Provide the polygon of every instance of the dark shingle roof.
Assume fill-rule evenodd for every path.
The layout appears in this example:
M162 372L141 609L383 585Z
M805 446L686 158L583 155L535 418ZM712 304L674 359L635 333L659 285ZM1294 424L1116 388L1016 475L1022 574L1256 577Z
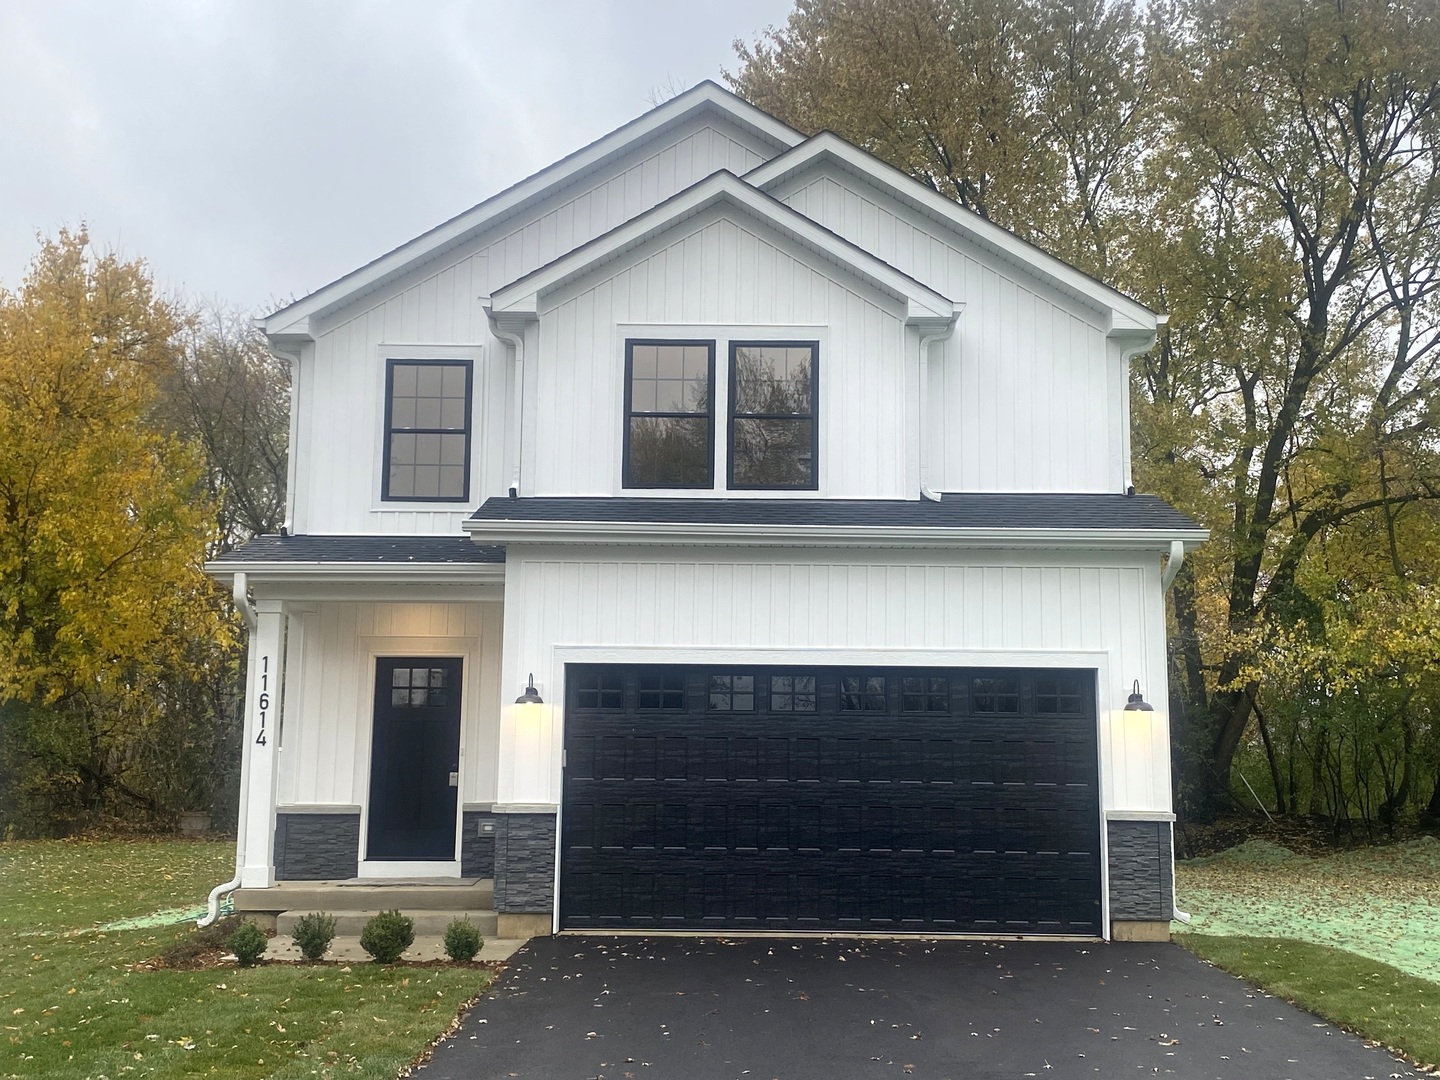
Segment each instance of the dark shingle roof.
M500 563L504 561L504 551L502 547L477 545L467 537L441 536L303 535L283 536L265 535L255 537L247 543L214 559L215 564L233 564L263 562L427 564L446 563Z
M960 529L1146 529L1167 532L1199 530L1203 527L1156 496L1109 494L963 494L945 494L939 503L927 500L733 499L684 498L574 497L490 498L470 518L478 522L581 522L674 525L862 526Z

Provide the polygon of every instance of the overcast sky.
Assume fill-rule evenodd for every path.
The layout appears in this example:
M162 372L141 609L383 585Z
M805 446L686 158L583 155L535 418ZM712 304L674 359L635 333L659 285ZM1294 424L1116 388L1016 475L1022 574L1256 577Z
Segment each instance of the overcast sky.
M15 288L35 249L35 234L86 221L98 243L147 259L161 285L256 310L310 292L646 111L653 90L669 83L688 85L737 66L731 42L785 21L790 0L217 0L0 0L0 285Z

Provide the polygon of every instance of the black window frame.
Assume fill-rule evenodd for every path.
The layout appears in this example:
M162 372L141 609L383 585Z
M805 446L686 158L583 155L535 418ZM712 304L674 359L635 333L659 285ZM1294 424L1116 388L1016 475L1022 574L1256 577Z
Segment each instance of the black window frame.
M706 490L715 488L715 395L716 339L626 338L624 353L624 397L622 443L622 488L636 490ZM631 421L637 415L644 417L690 419L705 418L707 422L706 456L707 468L706 480L702 483L684 484L649 485L634 482L631 473ZM636 346L704 346L708 352L707 373L707 409L705 413L644 412L637 414L633 411L633 351Z
M744 491L751 490L815 491L820 487L819 430L819 391L818 378L820 355L820 340L730 340L728 344L727 456L726 480L728 490ZM736 359L739 348L810 348L812 357L810 375L811 407L809 415L745 413L737 415ZM809 420L811 425L811 482L807 484L742 484L735 481L735 425L737 420Z
M460 504L470 502L474 426L473 404L474 382L474 363L472 358L440 358L403 357L386 359L386 363L381 502ZM414 367L460 367L465 371L464 426L465 447L463 461L464 477L462 494L458 496L391 495L390 481L392 438L395 434L427 434L454 435L457 431L447 428L413 428L395 429L393 425L394 381L396 369L403 366Z

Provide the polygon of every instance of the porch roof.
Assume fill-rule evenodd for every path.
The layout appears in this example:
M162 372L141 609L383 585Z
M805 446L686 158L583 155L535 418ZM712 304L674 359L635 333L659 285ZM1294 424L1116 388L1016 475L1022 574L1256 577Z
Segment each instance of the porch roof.
M326 535L261 535L211 561L207 566L222 571L243 570L255 564L310 563L413 565L467 563L503 563L505 558L503 547L479 545L465 536Z

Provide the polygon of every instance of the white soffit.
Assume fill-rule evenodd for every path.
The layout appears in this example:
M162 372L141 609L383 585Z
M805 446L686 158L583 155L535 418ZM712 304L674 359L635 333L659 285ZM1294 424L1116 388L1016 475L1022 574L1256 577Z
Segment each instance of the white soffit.
M265 332L272 337L309 336L308 320L334 310L406 273L409 269L463 243L512 214L583 177L659 133L706 111L716 112L782 150L802 143L804 136L711 81L707 80L516 184L360 268L259 320Z
M827 130L746 173L744 181L764 191L770 191L818 161L828 160L922 214L953 229L978 246L1026 270L1090 306L1109 313L1112 332L1155 332L1162 319L1143 304L1081 271L966 208Z
M950 322L958 312L957 304L727 171L721 170L620 226L496 291L491 298L491 313L536 316L541 297L589 273L598 266L646 244L715 205L727 205L764 224L822 258L907 304L907 320L918 322Z

